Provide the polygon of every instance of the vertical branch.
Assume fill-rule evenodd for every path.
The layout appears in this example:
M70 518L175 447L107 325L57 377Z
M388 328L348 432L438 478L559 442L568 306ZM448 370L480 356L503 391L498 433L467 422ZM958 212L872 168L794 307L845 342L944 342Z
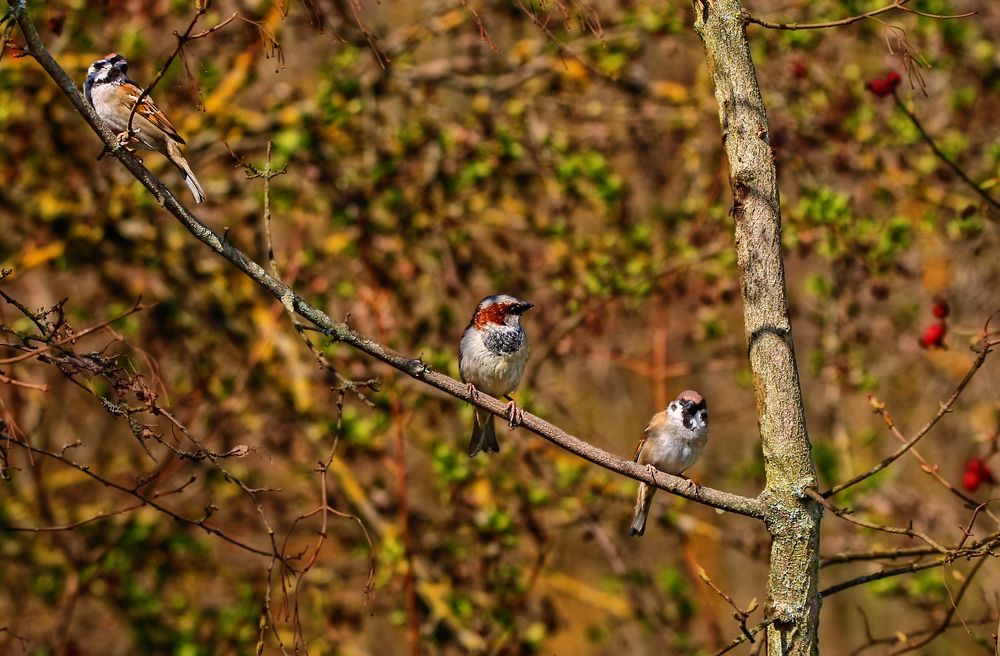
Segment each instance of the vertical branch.
M744 12L738 0L694 0L695 28L703 41L719 107L721 124L729 165L733 204L732 208L747 341L768 485L761 497L766 504L767 524L772 537L771 564L768 585L768 616L774 623L767 633L768 654L818 654L818 570L820 507L802 492L816 484L788 313L781 241L781 220L776 171L768 135L767 118L746 35Z

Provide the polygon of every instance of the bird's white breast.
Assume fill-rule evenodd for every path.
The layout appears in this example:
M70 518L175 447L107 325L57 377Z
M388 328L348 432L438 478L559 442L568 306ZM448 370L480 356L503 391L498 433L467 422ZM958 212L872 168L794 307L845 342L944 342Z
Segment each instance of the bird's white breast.
M526 340L518 350L508 354L495 354L485 346L482 331L471 328L464 333L461 343L461 351L460 368L463 380L474 384L478 390L495 397L503 396L516 388L524 372L528 353L528 348Z
M693 431L678 423L669 421L651 431L648 436L641 462L652 464L659 470L672 474L681 474L696 462L704 450L708 437L707 427Z

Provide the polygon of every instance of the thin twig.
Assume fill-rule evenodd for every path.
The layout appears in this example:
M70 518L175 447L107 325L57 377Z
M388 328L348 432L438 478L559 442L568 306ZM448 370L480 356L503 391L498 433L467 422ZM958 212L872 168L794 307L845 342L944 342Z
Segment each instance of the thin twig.
M150 94L163 77L173 61L180 53L186 43L193 38L191 33L197 22L207 12L207 3L196 3L195 13L184 34L179 36L175 30L174 34L178 39L178 44L161 67L151 83L144 89L134 103L132 107L126 129L128 135L134 134L132 125L136 112L142 103ZM232 17L225 22L231 22Z
M917 433L903 444L894 452L868 470L822 493L823 498L828 498L871 477L884 469L908 451L935 426L942 417L950 412L952 407L978 371L982 366L991 351L992 343L988 340L989 330L989 320L986 321L978 355L952 394L945 402L941 403L937 412ZM877 413L880 408L875 407ZM995 311L991 318L997 314Z
M208 524L207 517L196 518L190 518L180 514L155 501L153 497L147 497L136 490L117 483L94 472L90 466L80 464L67 459L64 455L34 446L23 440L14 437L5 433L2 438L9 443L16 445L38 455L42 455L61 462L108 487L115 489L125 494L132 496L156 510L167 515L180 522L198 527L223 540L252 554L283 559L281 555L275 552L265 550L243 542L229 535L220 529Z
M850 511L836 507L819 493L811 489L806 489L804 493L814 499L841 519L861 527L888 533L897 534L920 539L937 552L943 554L948 554L949 550L935 541L923 532L915 529L911 526L904 528L883 525L854 518L850 516Z
M50 387L46 384L42 384L32 383L11 378L0 373L0 383L2 383L43 392L48 392Z
M917 129L923 139L929 146L937 157L956 173L965 184L996 210L1000 210L1000 203L974 181L952 160L944 153L924 127L918 118L906 105L897 92L893 89L893 97L897 106L907 117ZM1000 221L999 219L987 214L989 218Z
M894 2L886 6L861 14L838 20L815 23L779 23L768 21L747 13L744 20L748 23L756 24L769 29L788 30L807 30L824 29L845 26L895 10L941 20L948 20L966 18L978 15L978 10L955 15L945 15L923 12L906 7L910 0L895 0Z
M908 638L906 646L891 653L894 656L918 649L925 646L945 632L958 609L958 605L971 585L975 576L986 562L987 558L980 558L966 575L957 595L951 600L952 602L944 618L938 626L923 638L915 642L910 642Z
M743 634L734 639L722 648L711 655L714 656L722 656L745 642L749 639L748 635L753 636L764 630L775 621L772 619L768 619L750 628Z
M759 605L756 597L751 600L746 609L744 609L737 605L733 598L722 590L712 582L701 565L697 565L697 576L724 600L734 609L734 618L740 625L740 629L746 639L752 644L754 643L753 635L748 628L746 623L749 615L755 611Z
M997 553L993 551L1000 543L1000 536L995 534L976 542L959 552L952 552L933 560L921 563L913 563L893 568L885 569L869 574L856 577L834 585L820 591L820 596L825 597L847 589L874 581L933 568L951 563L957 558L973 558L998 557Z
M145 310L149 306L142 306L138 301L131 309L119 315L78 332L74 332L63 338L46 344L46 345L37 349L28 350L20 355L4 359L0 359L0 365L8 365L23 361L31 358L40 356L51 349L76 340L106 327L134 313Z

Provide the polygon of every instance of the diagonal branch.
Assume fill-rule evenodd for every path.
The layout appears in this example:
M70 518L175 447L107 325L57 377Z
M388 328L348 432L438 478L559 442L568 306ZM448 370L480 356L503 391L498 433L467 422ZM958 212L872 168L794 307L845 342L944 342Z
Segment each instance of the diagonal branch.
M893 97L897 106L907 117L918 131L923 139L929 146L937 157L956 173L960 179L986 202L996 210L1000 210L1000 203L964 172L962 168L945 154L926 130L916 115L909 109L894 89ZM993 217L987 214L989 218Z
M945 402L941 403L938 410L930 420L908 440L904 443L894 452L868 470L843 483L837 485L822 493L822 497L829 498L848 488L853 486L883 470L908 451L931 430L944 415L950 412L953 406L985 361L991 350L992 343L988 340L988 329L989 321L984 329L983 337L978 355L952 394ZM881 410L876 406L876 413Z
M481 393L472 399L466 385L446 375L433 371L423 361L402 355L338 322L307 302L280 280L271 275L237 248L211 230L193 214L121 144L79 92L72 80L48 52L26 10L24 0L6 0L27 42L29 52L69 99L116 159L153 194L157 201L198 239L234 265L282 303L313 324L332 340L344 343L430 386L501 417L505 416L507 404ZM745 516L762 519L766 513L760 500L700 486L693 489L685 479L660 472L654 477L647 468L598 448L529 413L525 413L521 426L580 457L606 469L700 503Z

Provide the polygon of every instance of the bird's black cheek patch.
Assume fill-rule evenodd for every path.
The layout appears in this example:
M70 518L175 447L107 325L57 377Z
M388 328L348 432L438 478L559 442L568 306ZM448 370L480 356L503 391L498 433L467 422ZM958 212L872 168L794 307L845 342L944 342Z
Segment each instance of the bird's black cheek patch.
M695 416L690 414L685 414L683 418L683 423L686 428L692 431L696 430L697 425Z

